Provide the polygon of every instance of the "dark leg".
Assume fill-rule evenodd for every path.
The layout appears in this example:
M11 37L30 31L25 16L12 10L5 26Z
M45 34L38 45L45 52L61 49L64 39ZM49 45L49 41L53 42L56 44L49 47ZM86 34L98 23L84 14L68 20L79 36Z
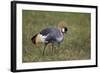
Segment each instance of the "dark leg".
M55 53L58 54L59 52L60 49L61 51L60 47L61 49L61 45L60 44L62 43L58 42L57 45Z
M46 44L45 43L43 51L43 55L44 55L46 46L48 45Z
M60 48L60 43L58 43L58 47Z
M53 47L54 49L54 43L52 43L52 54L54 51Z

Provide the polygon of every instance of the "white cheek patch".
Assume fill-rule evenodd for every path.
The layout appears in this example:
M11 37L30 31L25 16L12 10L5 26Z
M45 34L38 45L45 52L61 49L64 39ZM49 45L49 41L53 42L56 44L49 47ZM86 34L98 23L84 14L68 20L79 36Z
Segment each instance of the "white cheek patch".
M65 32L65 30L66 29L62 28L62 32Z

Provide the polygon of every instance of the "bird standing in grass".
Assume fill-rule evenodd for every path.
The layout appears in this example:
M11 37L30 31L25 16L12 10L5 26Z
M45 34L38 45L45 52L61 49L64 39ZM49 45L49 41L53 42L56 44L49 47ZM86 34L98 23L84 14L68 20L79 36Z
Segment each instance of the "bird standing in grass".
M59 28L46 28L41 31L32 37L32 39L31 39L34 44L37 45L39 43L44 43L43 56L45 51L46 46L50 43L52 44L52 51L54 47L54 43L58 43L59 46L60 44L64 39L64 33L67 32L68 28L67 30L67 27L66 27L62 24L61 23Z

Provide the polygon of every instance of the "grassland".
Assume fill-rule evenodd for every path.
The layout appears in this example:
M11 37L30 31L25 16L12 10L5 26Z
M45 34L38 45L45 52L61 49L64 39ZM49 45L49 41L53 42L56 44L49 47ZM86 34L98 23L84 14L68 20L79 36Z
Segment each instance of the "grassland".
M22 41L22 60L24 63L29 62L34 62L51 61L56 61L79 60L83 60L90 59L91 57L91 40L91 33L90 35L91 29L90 30L91 24L91 17L89 13L82 13L66 12L58 12L36 11L27 10L23 10L22 15L23 20L22 23ZM64 35L64 41L62 42L60 47L59 48L56 44L53 53L50 45L46 48L44 57L42 54L43 48L44 47L43 44L41 44L37 47L32 43L31 38L37 33L43 29L49 27L57 28L58 24L61 21L65 21L68 28L68 32Z

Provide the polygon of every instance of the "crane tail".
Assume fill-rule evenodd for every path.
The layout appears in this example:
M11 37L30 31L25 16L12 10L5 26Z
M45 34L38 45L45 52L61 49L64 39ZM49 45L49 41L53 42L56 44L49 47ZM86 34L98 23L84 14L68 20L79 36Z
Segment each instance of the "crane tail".
M35 43L36 45L36 39L37 35L38 34L34 35L31 39L34 45Z

